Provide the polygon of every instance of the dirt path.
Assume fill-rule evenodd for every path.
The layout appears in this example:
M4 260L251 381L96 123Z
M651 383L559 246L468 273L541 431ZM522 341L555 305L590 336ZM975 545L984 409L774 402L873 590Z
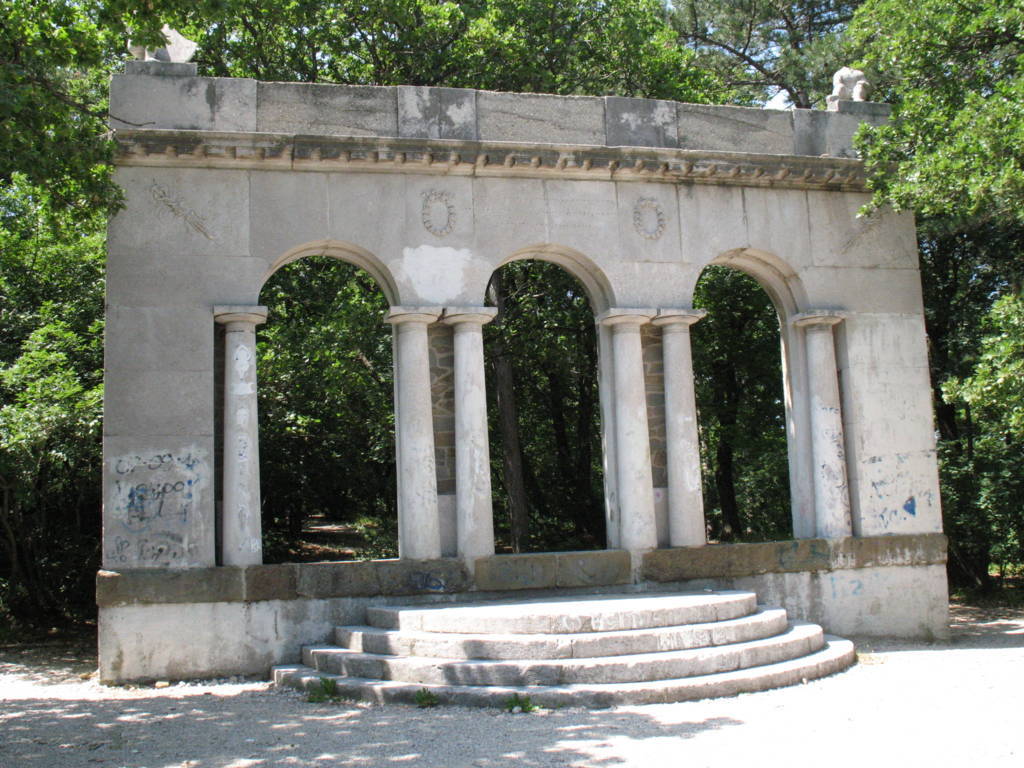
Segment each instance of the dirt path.
M1024 610L953 607L952 639L942 645L860 639L860 664L843 674L801 686L728 699L594 711L565 709L514 715L494 710L309 704L297 693L275 691L262 682L215 681L162 688L105 688L83 677L95 669L95 654L89 647L0 648L0 768L262 768L274 766L410 766L428 768L567 766L659 768L663 766L776 766L879 767L956 766L987 768L1024 765Z

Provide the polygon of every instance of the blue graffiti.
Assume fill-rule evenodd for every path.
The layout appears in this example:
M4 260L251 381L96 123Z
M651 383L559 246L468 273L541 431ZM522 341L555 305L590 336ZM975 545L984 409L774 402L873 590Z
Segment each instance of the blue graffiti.
M912 516L916 516L916 498L912 496L908 498L906 502L903 505L903 510Z

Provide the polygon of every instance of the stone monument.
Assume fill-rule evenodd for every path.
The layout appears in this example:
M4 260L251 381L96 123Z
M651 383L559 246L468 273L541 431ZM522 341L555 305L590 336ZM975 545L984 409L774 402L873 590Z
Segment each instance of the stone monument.
M836 111L774 111L615 97L571 97L408 86L366 87L199 77L171 39L164 62L156 51L112 79L111 110L118 148L116 176L127 202L108 227L103 568L98 577L101 677L108 681L267 672L271 665L297 660L302 644L322 642L337 624L362 624L367 610L396 598L429 602L530 590L739 588L837 633L930 637L946 632L945 560L914 220L909 214L859 212L871 197L850 140L861 121L884 122L887 106L842 99L866 93L858 73L843 74ZM261 565L255 329L265 318L260 289L278 267L310 255L327 255L359 265L374 277L389 302L394 347L400 559L374 562ZM608 548L599 552L494 555L482 332L492 315L483 294L494 269L527 257L552 261L572 273L587 290L597 323ZM702 317L691 302L701 271L714 263L751 274L770 295L780 315L794 541L705 547L689 328ZM455 395L442 403L432 392L433 359L447 361ZM454 444L453 462L435 461L446 444Z

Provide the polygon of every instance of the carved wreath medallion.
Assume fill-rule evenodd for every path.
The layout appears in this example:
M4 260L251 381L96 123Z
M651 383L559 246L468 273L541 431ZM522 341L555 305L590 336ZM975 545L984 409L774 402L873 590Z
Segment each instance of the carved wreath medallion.
M436 236L443 237L451 233L456 221L456 210L451 201L452 193L436 190L432 190L423 193L422 216L422 222L425 229Z
M666 220L664 212L656 199L643 197L636 201L633 212L633 222L635 230L644 238L650 240L656 240L660 238L665 230Z

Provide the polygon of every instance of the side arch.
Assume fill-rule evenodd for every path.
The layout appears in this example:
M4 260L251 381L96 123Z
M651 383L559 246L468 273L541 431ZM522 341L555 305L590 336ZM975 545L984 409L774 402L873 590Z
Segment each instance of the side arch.
M611 284L603 270L591 259L577 250L555 244L536 244L517 250L495 266L493 272L509 263L522 260L535 259L556 264L567 271L571 275L583 286L595 316L615 305L615 294Z
M380 259L369 251L351 243L332 239L326 239L303 244L290 249L275 260L261 277L259 285L260 291L271 276L283 266L308 256L329 256L355 265L366 271L374 280L380 288L389 304L394 306L399 304L399 293L392 273Z
M798 274L789 264L779 257L769 252L750 248L739 248L722 253L710 261L705 267L713 265L727 266L738 270L755 279L766 292L773 303L779 315L782 326L786 326L789 319L808 307L806 291Z

